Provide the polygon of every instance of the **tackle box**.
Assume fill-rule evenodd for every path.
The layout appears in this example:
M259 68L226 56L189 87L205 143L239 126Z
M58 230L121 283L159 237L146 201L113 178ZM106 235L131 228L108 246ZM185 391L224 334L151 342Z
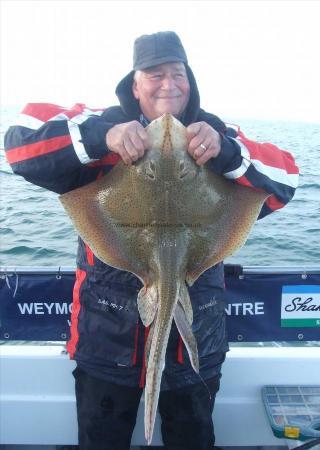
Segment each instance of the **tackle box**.
M302 440L308 440L314 438L320 438L320 386L264 386L262 389L262 396L265 407L274 435L279 438Z

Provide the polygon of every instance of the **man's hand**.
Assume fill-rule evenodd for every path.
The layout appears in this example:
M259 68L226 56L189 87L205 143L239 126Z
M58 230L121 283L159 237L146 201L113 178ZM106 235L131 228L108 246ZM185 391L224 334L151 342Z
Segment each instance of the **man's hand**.
M120 155L125 164L131 165L135 161L143 156L145 151L148 147L148 137L147 133L141 124L137 121L134 121L116 125L109 130L106 135L106 143L108 148L112 151Z
M205 122L197 122L192 124L187 127L187 133L189 141L188 152L195 160L198 165L202 165L206 163L209 159L217 157L221 150L221 139L219 133L215 130L208 124Z

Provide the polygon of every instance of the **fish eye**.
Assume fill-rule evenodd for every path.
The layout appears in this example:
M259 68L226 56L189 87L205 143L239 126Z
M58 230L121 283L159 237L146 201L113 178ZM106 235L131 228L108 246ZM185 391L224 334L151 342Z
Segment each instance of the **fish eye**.
M179 178L179 179L183 179L184 178L189 174L189 170L185 167L185 163L184 161L180 161L179 166L180 171Z
M145 173L148 178L152 180L155 180L155 166L154 161L151 160L147 162L146 167Z
M178 178L181 180L185 179L187 176L189 179L194 177L197 175L198 171L197 169L190 166L187 161L181 160L179 162L179 173Z

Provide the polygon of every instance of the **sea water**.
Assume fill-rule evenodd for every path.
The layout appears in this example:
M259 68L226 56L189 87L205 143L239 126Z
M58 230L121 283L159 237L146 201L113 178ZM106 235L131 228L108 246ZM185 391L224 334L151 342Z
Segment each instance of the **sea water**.
M228 122L237 123L248 138L261 142L270 142L294 154L301 173L299 186L293 199L286 207L258 221L255 225L244 247L225 262L240 264L244 266L301 266L320 265L320 185L319 181L320 165L320 124L249 120L231 118ZM3 139L6 130L14 121L19 109L15 107L1 109L0 172L1 201L0 266L74 266L77 243L77 236L56 194L31 184L19 176L14 174L6 161L3 149Z

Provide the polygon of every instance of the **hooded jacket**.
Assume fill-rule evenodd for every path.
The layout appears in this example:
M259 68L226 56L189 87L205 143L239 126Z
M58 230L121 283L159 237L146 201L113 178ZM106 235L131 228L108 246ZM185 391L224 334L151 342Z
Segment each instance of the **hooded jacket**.
M134 72L130 72L118 85L116 91L120 105L98 110L88 109L84 104L76 104L71 110L48 104L28 104L16 122L5 135L6 154L13 171L33 183L60 194L84 185L108 173L120 157L106 148L105 135L116 124L137 120L145 126L147 122L141 113L139 105L132 92L132 85ZM133 274L110 267L95 257L89 247L79 238L76 279L73 298L71 337L67 345L70 356L76 360L79 366L92 375L117 383L133 386L139 384L143 386L145 370L144 363L144 350L147 333L139 317L136 299L142 284ZM242 133L231 130L216 116L201 109L197 85L190 67L186 66L190 85L190 99L181 121L186 126L194 122L205 121L221 134L221 153L206 164L215 172L241 184L268 192L270 196L262 209L261 217L283 206L292 198L297 182L297 169L291 155L270 144L258 144L247 139ZM200 373L203 379L207 379L219 373L228 347L225 322L225 301L223 264L219 264L203 273L189 290L194 313L193 331L197 340L200 362ZM172 388L199 382L199 378L192 369L186 352L174 323L169 340L166 358L166 365L162 380L162 389Z

